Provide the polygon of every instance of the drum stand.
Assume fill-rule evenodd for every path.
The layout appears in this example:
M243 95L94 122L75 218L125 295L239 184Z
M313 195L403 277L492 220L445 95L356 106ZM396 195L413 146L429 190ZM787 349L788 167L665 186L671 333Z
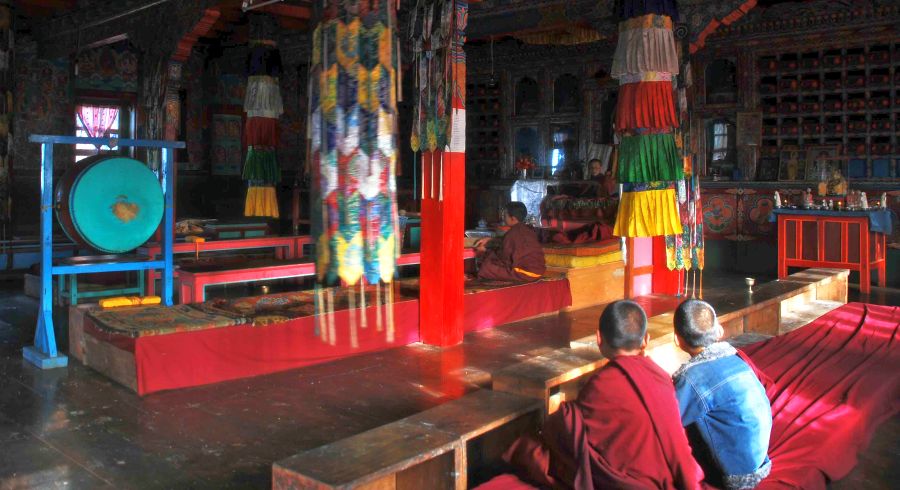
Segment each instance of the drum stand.
M68 362L67 356L58 352L53 321L53 275L66 275L90 273L133 271L143 271L153 269L162 269L162 300L167 307L172 305L173 280L174 186L174 148L185 148L185 142L170 141L75 137L70 136L30 135L29 142L41 144L41 216L40 220L41 236L41 287L40 308L33 346L23 347L23 358L42 369L65 367ZM52 261L53 243L52 229L53 195L53 147L57 144L73 145L80 144L106 145L110 147L156 148L161 150L161 169L165 207L162 228L163 237L162 260L127 262L110 262L104 263L54 266Z

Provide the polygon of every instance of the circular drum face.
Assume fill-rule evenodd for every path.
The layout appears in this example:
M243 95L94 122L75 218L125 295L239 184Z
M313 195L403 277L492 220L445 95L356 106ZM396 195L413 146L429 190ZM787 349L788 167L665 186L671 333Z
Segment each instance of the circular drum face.
M94 157L81 162L67 172L60 182L56 192L58 218L63 229L72 241L106 253L122 253L130 251L144 244L158 228L164 211L164 201L161 186L155 174L144 164L134 159L123 157Z

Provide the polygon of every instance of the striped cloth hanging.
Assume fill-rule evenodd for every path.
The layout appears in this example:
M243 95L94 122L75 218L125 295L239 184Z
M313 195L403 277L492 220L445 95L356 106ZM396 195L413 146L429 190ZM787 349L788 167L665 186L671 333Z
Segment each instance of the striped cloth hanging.
M279 218L279 211L275 186L280 180L281 172L277 162L276 149L278 142L278 119L284 111L279 79L282 69L280 54L273 40L253 40L251 44L246 63L247 84L244 101L244 110L246 117L244 132L244 142L247 146L247 153L242 174L248 185L244 212L244 216L270 217Z
M397 112L397 81L396 14L392 2L346 2L338 0L324 0L318 25L313 32L310 141L313 180L312 205L312 234L316 244L317 279L320 284L332 284L339 280L348 285L355 285L362 280L369 284L388 283L392 281L399 252L395 182L397 153L395 133Z

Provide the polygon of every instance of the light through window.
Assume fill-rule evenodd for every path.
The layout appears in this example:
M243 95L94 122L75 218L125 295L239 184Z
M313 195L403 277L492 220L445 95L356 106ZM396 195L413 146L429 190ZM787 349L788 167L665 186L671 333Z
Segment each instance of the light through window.
M121 112L118 107L109 106L79 105L76 109L75 119L76 137L87 137L91 136L104 137L118 138L120 131L120 116ZM110 151L118 147L110 148L106 145L100 147L90 144L77 144L75 150L75 162L79 161L89 156L95 155L100 151Z
M712 158L713 162L722 161L726 159L728 155L728 125L721 122L716 122L713 127L713 141Z

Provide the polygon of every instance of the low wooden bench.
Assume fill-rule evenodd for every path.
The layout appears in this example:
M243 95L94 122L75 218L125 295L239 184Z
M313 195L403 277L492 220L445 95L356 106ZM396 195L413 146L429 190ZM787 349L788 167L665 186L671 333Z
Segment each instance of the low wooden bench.
M178 276L180 284L180 304L196 303L205 301L205 287L212 285L246 283L257 281L281 279L310 276L315 275L315 264L310 258L301 260L281 261L269 260L247 261L240 264L235 264L224 266L214 264L185 266L179 269ZM420 252L401 255L397 260L397 266L417 265L421 262ZM474 258L474 251L467 248L464 252L464 259Z
M846 298L847 271L836 269L811 269L791 276L783 280L770 282L756 288L752 294L742 292L712 303L725 330L726 339L746 334L766 338L786 332L807 324L842 304L843 302L819 299L818 289L822 288L821 296L825 298ZM593 334L570 342L570 348L551 351L505 368L493 373L493 389L536 398L543 401L545 414L554 413L561 402L574 399L591 374L603 366L605 362L596 345L596 336ZM668 312L648 318L648 332L651 338L645 353L670 374L690 357L676 346L673 325L673 312Z
M197 254L211 252L233 251L259 249L274 249L276 259L295 259L303 256L303 247L312 243L310 236L267 236L261 237L214 240L196 243L192 242L177 242L173 244L173 254ZM138 249L139 253L148 256L149 260L154 260L162 255L162 245L158 243L149 243ZM155 294L155 284L158 274L155 270L147 270L145 291L150 295Z
M595 344L593 348L585 346L573 349L569 348L558 349L529 359L492 373L492 390L531 397L542 401L542 408L545 415L555 412L563 401L575 399L579 391L591 374L607 363Z
M461 490L475 485L493 476L489 469L495 468L501 454L520 433L538 428L540 405L537 400L486 390L481 390L404 419L293 456L273 464L273 489L446 489Z

